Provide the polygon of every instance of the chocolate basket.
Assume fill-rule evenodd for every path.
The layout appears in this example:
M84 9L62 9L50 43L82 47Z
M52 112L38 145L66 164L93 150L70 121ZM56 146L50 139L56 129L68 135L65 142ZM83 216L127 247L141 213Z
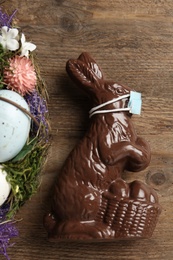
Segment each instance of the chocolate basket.
M145 202L143 202L136 200L124 198L118 199L119 198L108 199L103 197L102 203L96 219L98 221L104 223L110 227L115 233L114 238L134 238L136 237L147 238L151 237L155 228L161 210L159 205L155 203L156 204Z

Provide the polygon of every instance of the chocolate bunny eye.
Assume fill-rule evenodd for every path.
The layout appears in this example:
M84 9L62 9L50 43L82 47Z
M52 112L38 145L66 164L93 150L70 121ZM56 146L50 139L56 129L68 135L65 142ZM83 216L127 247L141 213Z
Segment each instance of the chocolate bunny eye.
M122 94L123 93L123 89L120 87L116 89L116 93L118 94Z

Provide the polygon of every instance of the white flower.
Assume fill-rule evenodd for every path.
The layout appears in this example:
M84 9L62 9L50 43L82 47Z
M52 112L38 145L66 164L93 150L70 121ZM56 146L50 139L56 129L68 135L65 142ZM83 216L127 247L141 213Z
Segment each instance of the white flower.
M24 56L28 57L29 55L29 51L32 51L36 49L36 45L32 43L28 42L26 42L25 36L22 32L21 39L21 47L20 52L21 50L21 55L19 56Z
M8 26L4 26L1 28L0 43L1 45L2 43L3 48L8 50L13 51L17 50L19 47L18 36L19 32L18 29L13 29L6 27Z

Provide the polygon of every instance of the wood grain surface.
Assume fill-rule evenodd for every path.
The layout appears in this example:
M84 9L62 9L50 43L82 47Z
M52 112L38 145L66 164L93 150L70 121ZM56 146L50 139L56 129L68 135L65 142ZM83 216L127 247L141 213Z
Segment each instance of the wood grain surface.
M49 108L52 131L51 147L39 190L21 209L15 218L20 220L17 225L20 232L20 237L14 240L15 245L8 250L11 260L36 260L40 259L45 260L96 259L115 260L139 260L143 259L162 260L173 260L173 254L173 0L167 0L79 0L27 0L23 1L7 0L1 6L10 13L17 8L17 23L22 28L28 39L37 45L37 54L42 75L47 84L49 96ZM68 77L65 71L66 61L70 58L77 58L82 51L89 51L101 66L107 77L128 85L142 93L143 100L142 115L133 117L137 132L148 140L151 146L152 158L150 165L145 171L138 173L124 173L124 178L128 181L138 179L146 182L156 189L159 195L162 211L158 224L152 238L147 240L127 241L118 241L106 243L51 243L47 241L47 235L42 224L43 216L48 206L50 192L55 179L61 168L68 154L83 135L88 124L88 117L89 103L85 96L74 85ZM1 255L0 259L4 259Z

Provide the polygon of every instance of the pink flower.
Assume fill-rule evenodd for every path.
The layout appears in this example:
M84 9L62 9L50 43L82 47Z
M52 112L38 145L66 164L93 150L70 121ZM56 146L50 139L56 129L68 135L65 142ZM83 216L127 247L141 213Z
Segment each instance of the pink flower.
M30 59L26 57L15 56L9 60L9 67L4 70L4 81L7 85L7 89L11 89L17 92L23 96L27 93L28 93L32 92L35 88L36 84L36 79L37 81L35 70Z

